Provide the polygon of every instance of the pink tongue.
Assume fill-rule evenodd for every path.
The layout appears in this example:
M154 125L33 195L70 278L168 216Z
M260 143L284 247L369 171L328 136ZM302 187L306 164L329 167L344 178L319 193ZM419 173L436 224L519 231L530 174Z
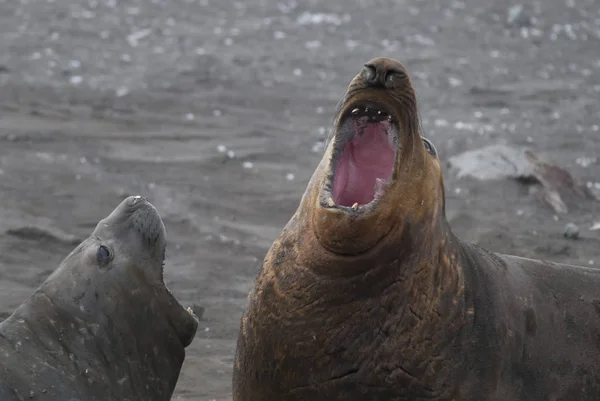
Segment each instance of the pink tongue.
M395 151L390 142L386 133L389 128L389 123L385 121L377 123L369 123L363 128L358 129L355 121L355 135L351 142L345 145L336 170L334 180L333 197L336 204L343 206L351 206L355 203L362 205L367 204L374 199L379 180L379 186L391 176L395 159Z

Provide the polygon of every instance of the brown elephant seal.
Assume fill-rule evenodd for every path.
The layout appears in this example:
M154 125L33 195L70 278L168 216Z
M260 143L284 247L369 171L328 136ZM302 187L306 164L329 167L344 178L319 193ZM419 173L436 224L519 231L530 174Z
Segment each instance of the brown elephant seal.
M194 338L198 323L196 318L179 304L162 280L166 243L165 227L157 211L149 202L139 196L126 198L109 216L99 222L93 233L66 257L55 272L9 317L0 324L0 400L87 401L150 401L171 399L185 356L185 349Z
M600 270L545 262L497 254L459 240L452 232L445 217L445 200L441 165L433 145L421 136L417 101L407 71L399 61L379 57L369 62L350 84L340 104L324 156L311 179L298 209L269 250L247 302L237 345L233 379L233 401L362 401L389 400L520 401L600 401Z

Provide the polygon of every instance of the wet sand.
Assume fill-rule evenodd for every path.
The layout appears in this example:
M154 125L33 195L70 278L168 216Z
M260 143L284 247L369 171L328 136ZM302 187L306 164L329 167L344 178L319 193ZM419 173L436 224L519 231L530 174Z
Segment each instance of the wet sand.
M425 135L434 142L443 162L464 151L492 144L526 146L572 173L580 181L593 187L600 179L600 101L600 13L594 0L527 2L522 13L507 1L402 1L318 2L153 0L149 1L0 0L0 318L5 317L53 271L74 245L128 194L146 196L163 214L169 238L165 281L183 304L205 309L197 336L189 350L173 400L231 400L231 368L239 321L248 291L268 247L295 210L309 178L321 155L322 145L342 90L367 60L384 55L402 60L411 72L419 97ZM600 231L588 230L600 217L600 203L591 201L571 203L567 214L557 215L531 193L531 186L513 180L485 181L460 178L446 166L447 215L454 231L462 238L500 252L582 265L599 264ZM564 238L563 227L571 221L581 228L580 240Z

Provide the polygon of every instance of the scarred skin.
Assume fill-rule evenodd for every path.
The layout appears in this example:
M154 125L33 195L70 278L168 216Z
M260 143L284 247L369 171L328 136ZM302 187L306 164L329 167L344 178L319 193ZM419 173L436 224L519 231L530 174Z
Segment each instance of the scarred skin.
M164 225L156 209L142 197L128 197L108 217L99 222L93 234L68 255L57 269L26 302L16 309L12 315L0 324L0 401L30 400L59 401L145 401L170 400L185 357L185 349L194 338L198 323L197 318L181 306L163 283L163 266L166 242ZM110 250L110 257L98 260L98 250L101 245Z
M461 241L452 233L445 216L444 185L439 157L424 147L414 90L404 66L394 59L376 58L354 78L342 100L324 156L311 179L298 208L265 257L262 268L249 295L238 338L233 378L233 401L416 400L493 401L598 401L600 397L600 269L563 265L498 254ZM393 177L379 200L360 210L329 206L337 129L342 115L358 101L371 100L387 106L399 127L399 144Z

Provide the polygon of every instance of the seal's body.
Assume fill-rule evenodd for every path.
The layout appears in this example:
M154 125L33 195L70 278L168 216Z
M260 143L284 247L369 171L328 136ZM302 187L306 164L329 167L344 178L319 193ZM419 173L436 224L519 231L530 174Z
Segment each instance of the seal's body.
M435 147L421 135L415 95L404 66L395 60L381 58L370 61L352 82L342 100L324 156L309 183L298 209L268 252L250 295L241 324L234 366L233 401L418 400L497 401L600 400L600 270L556 264L496 254L460 241L450 230L445 215L443 177Z
M141 197L128 197L110 215L99 223L92 235L76 248L30 298L0 325L0 400L88 401L125 400L170 400L185 356L185 349L194 338L198 323L196 318L181 306L166 287L163 280L163 267L166 242L164 225L155 208Z
M468 380L460 386L463 396L457 399L475 400L479 394L481 400L575 400L588 401L600 399L600 291L600 269L567 265L498 254L473 246L464 245L461 260L464 278L465 300L472 314L464 324L465 338L460 344L467 358L463 369Z

